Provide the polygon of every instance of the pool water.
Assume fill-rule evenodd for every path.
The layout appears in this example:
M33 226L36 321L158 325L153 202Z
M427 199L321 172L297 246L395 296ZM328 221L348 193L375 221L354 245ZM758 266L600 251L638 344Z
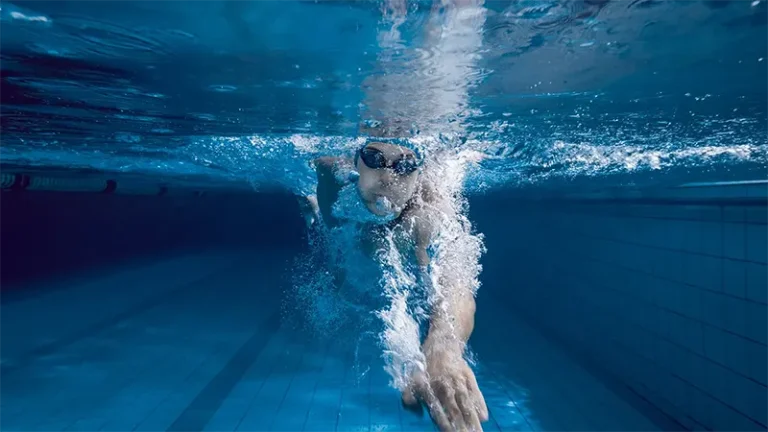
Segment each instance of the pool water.
M350 229L319 242L317 226L307 227L299 202L316 190L315 157L351 155L371 137L396 138L425 155L422 176L445 197L443 213L428 275L443 271L470 285L477 284L475 326L466 354L489 409L488 431L767 430L768 231L768 3L764 1L388 1L0 2L2 134L0 428L9 431L272 431L437 431L428 414L403 407L397 387L420 353L419 341L397 324L404 316L398 302L429 302L433 293L394 247L366 262ZM352 282L339 289L334 276L340 267Z
M307 248L302 219L291 197L251 194L155 197L30 191L3 193L2 420L3 430L435 430L427 416L404 410L386 372L374 326L365 328L358 323L320 333L307 324L305 315L284 301L291 295L295 261ZM470 340L476 374L491 414L484 430L683 430L701 427L707 422L721 430L759 430L765 414L766 266L764 199L595 200L533 200L508 193L472 198L473 219L488 237L474 333Z

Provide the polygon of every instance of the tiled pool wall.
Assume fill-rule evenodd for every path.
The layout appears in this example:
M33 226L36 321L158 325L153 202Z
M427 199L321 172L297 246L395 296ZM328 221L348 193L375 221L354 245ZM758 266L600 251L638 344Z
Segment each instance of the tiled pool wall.
M2 241L2 288L4 292L41 279L60 279L65 274L98 270L104 266L121 265L125 262L203 250L264 249L294 250L305 246L304 225L293 196L283 193L220 193L175 195L171 193L164 196L45 191L3 191L0 224L0 237Z
M483 292L503 301L566 345L598 371L686 428L722 430L765 430L767 422L766 359L766 318L768 290L766 211L766 182L692 185L644 195L574 197L548 200L517 200L499 194L473 199L471 212L479 229L485 234L488 251L484 260Z

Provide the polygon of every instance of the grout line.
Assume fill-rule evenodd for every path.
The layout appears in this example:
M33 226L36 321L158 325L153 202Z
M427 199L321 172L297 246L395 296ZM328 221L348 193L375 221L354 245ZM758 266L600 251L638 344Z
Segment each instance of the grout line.
M283 356L279 354L273 358L271 366L269 369L269 373L262 378L258 388L253 394L249 401L248 406L243 413L233 430L237 431L253 408L255 402L266 384L267 380L274 372ZM278 338L279 332L275 332L270 335L269 340L265 346L268 346L276 338ZM281 344L285 342L276 341Z
M763 387L767 387L758 381L757 381L711 359L695 352L686 347L680 345L676 342L670 340L664 336L660 336L656 333L634 323L630 321L625 321L630 325L653 335L662 340L669 342L680 349L721 367L737 375ZM617 343L614 339L610 341L619 346L625 351L635 356L639 356L653 363L662 366L666 366L660 364L654 360L648 358L627 345ZM608 307L601 307L596 305L595 307L600 310L609 315L615 315L615 312ZM720 400L706 392L702 392L714 398L719 401ZM676 376L671 370L667 370L671 375ZM668 368L662 367L666 370ZM740 413L739 411L734 409L736 411Z
M306 346L303 342L298 348L294 345L291 349L296 348L296 349L301 349L301 355L298 359L294 360L293 370L290 374L291 378L289 383L285 390L275 411L275 415L272 419L270 423L269 429L274 431L274 425L277 420L277 416L280 412L287 397L302 365L306 356ZM309 406L307 409L307 414L309 411Z
M698 222L720 222L732 224L758 225L762 226L768 224L768 222L738 221L704 218L675 217L655 216L646 216L630 213L594 212L594 210L574 211L565 211L568 209L564 209L559 211L565 215L593 216L597 215L608 218L621 220L624 219L641 219L669 221ZM732 206L719 203L718 207L723 208L736 208L744 210L744 206Z
M519 324L523 324L526 328L528 336L533 336L535 340L538 336L538 342L536 352L541 353L542 342L545 346L548 344L557 352L562 356L566 353L554 345L544 337L544 335L538 332L525 321L521 321ZM574 404L570 393L561 391L558 393L561 394L564 400L568 402L571 407L573 407L573 412L585 423L589 423L590 430L595 430L595 424L590 421L589 416L585 415L583 411L583 407L578 404ZM531 423L513 397L508 392L506 387L502 387L504 392L514 405L529 427L532 432L537 430ZM500 300L503 300L496 304L502 305L508 312L510 308L506 307L506 302L494 293L489 294ZM577 370L585 371L585 376L590 377L600 383L596 378L589 374L582 368L577 363L573 363ZM569 429L561 422L555 419L555 423L563 430L567 432ZM526 373L530 376L531 363L525 361ZM526 353L530 355L534 348L528 343ZM542 382L553 388L551 379ZM525 359L530 358L530 356L520 356ZM562 391L562 385L557 388ZM504 379L501 382L510 380ZM522 342L518 339L518 343ZM499 376L497 373L493 375ZM600 406L604 405L600 402ZM513 381L511 384L515 385Z
M193 376L205 362L209 358L204 358L196 365L174 389L168 391L162 401L157 404L144 418L144 419L133 427L132 431L136 430L148 419L164 404L170 400L177 390Z
M751 381L765 388L766 385L744 374L718 362L687 347L682 345L666 336L661 335L650 329L648 329L629 320L623 318L614 311L608 307L601 307L595 304L595 308L615 317L619 321L625 322L634 327L652 335L659 339L670 343L689 353L722 367L727 370L741 377ZM679 313L660 306L653 306L670 313L700 324L706 327L711 327L753 343L766 346L743 336L728 331L699 320L691 318ZM589 281L593 285L608 290L625 294L624 292L613 289L599 282L595 282L588 277L582 279ZM634 297L640 302L649 303L639 297ZM567 273L567 269L560 267L563 271L564 269Z
M26 352L12 365L0 365L3 377L16 373L34 363L37 358L58 352L65 348L86 338L97 335L156 307L171 300L176 300L180 297L179 293L189 290L199 288L199 285L220 277L221 273L235 268L240 262L234 264L223 269L219 269L191 282L183 284L178 287L149 298L128 309L113 315L88 326L58 340L40 345Z
M145 364L143 368L134 370L135 373L130 375L130 377L122 379L122 384L119 389L109 389L107 399L117 396L123 391L131 386L131 381L134 381L138 377L142 376L151 369L157 368L158 365L153 363L150 361ZM73 428L78 421L83 420L81 417L72 421L62 430L73 430ZM102 430L109 423L111 419L104 419L100 424L96 430ZM52 418L56 417L62 412L72 408L70 407L61 407L55 415L49 416ZM184 341L188 341L192 338L188 334ZM140 423L150 415L148 414L138 422ZM105 410L112 414L113 410L108 408ZM164 365L168 365L169 357L165 363L161 363ZM62 388L59 393L60 394L66 389ZM196 365L193 370L197 368ZM156 407L152 409L153 411Z
M617 393L615 387L628 390L633 395L650 405L651 409L657 411L653 414L659 414L665 417L664 422L665 423L670 421L681 426L675 418L653 402L633 389L631 384L622 376L612 372L594 361L594 348L588 347L585 355L575 357L575 363L579 365L592 376L595 376L595 366L601 374L606 374L611 380L607 382L604 380L596 378L613 394L627 403L640 415L646 418L649 422L658 426L663 430L666 429L659 424L659 419L655 419L648 415L648 411L637 406L637 402L628 400ZM566 337L555 335L554 340L561 342L559 346L565 346L566 352L571 353L573 352L572 344L568 343ZM626 352L625 347L617 343L614 338L608 338L607 342ZM544 324L534 319L539 326L549 327L547 334L551 335L553 331L551 326ZM522 315L531 320L532 318L524 313ZM635 354L633 350L629 354ZM503 300L500 304L504 304ZM578 357L582 357L580 361ZM585 366L584 362L588 362Z
M767 344L744 335L739 334L727 329L719 327L708 322L700 319L688 316L680 312L669 309L663 306L657 306L641 297L630 293L611 288L598 281L593 283L598 286L601 286L608 290L620 293L623 295L633 298L642 303L649 304L659 309L695 322L701 323L707 327L713 328L762 346L767 346ZM751 301L734 296L703 288L693 285L681 283L660 277L651 273L627 268L619 264L608 263L592 257L587 257L593 261L609 265L653 277L660 280L703 290L715 294L719 294L725 297L733 298L744 302L757 304L763 306L762 303ZM559 268L563 269L568 270L564 267ZM588 276L587 280L592 280Z
M349 362L349 356L345 355L341 356L344 366L344 376L342 379L340 395L339 399L339 403L337 407L337 411L335 427L335 431L339 431L339 425L341 418L342 405L344 401L344 396L346 388L347 382L347 378L352 367L352 366Z
M731 261L743 263L750 263L764 266L768 266L768 263L764 263L747 259L735 258L724 255L719 256L701 252L692 251L685 249L678 249L652 245L626 240L598 236L575 231L571 232L579 236L592 239L617 243L627 245L631 245L649 249L659 250L669 252L676 252L684 254L719 259L725 259ZM746 238L745 240L745 245L744 256L747 256L746 243Z
M333 342L329 341L326 345L324 352L322 365L320 367L319 375L317 379L313 388L312 395L309 402L309 408L306 413L304 421L302 427L302 431L306 430L307 423L313 408L314 407L315 397L322 378L322 374L328 361L329 356Z
M502 389L502 392L507 396L514 406L517 411L523 419L528 427L530 432L536 430L531 424L531 423L525 414L517 403L507 390L507 386L503 384L505 384L507 380L505 379L500 379L497 373L492 370L490 366L487 366L483 369L491 374ZM493 416L491 410L489 410L489 417L491 417L494 423L499 431L503 431L501 425Z

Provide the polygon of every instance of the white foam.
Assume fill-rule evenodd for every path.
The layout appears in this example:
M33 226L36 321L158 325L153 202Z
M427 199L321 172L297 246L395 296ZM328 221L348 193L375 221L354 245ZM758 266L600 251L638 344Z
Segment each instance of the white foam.
M469 163L477 159L476 153L466 152L446 153L428 162L423 172L423 180L436 192L435 201L421 204L427 209L428 223L435 229L430 248L431 261L424 275L416 274L408 264L407 259L397 247L395 233L388 233L387 246L379 255L384 270L381 282L389 305L377 312L385 327L381 335L387 372L391 375L393 386L402 390L409 381L414 370L424 369L424 357L421 351L418 324L428 319L428 309L446 303L438 300L453 296L451 290L465 290L474 295L479 287L480 257L484 251L482 236L472 232L472 226L466 215L466 202L462 194L462 188ZM427 298L422 303L414 299ZM447 316L450 311L442 310Z

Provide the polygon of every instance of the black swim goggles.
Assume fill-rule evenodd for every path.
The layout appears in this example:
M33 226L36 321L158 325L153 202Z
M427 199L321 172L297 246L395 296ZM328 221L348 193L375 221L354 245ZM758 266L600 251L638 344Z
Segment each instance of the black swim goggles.
M385 156L383 152L378 149L366 145L360 149L356 155L356 159L360 158L368 168L377 169L390 168L399 175L407 175L412 173L418 169L420 164L416 156L412 153L406 153L394 160L390 160Z

